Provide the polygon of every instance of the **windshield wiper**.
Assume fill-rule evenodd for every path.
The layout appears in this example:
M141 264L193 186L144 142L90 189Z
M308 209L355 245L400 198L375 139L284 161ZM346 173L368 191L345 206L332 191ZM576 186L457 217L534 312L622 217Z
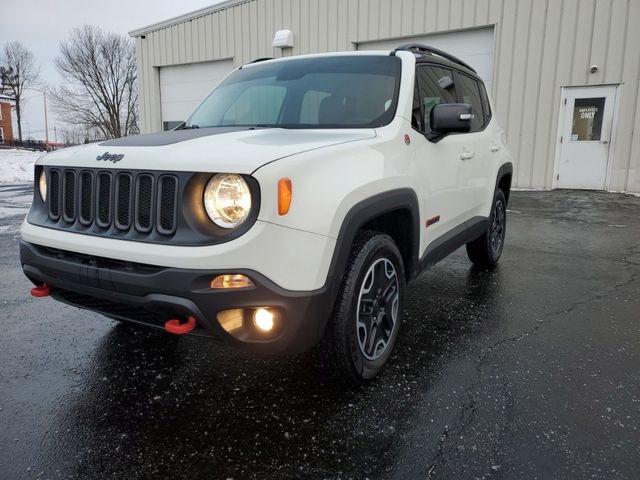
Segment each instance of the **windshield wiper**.
M198 129L199 127L199 126L194 124L190 125L186 125L186 123L184 122L174 129L176 130L191 129Z

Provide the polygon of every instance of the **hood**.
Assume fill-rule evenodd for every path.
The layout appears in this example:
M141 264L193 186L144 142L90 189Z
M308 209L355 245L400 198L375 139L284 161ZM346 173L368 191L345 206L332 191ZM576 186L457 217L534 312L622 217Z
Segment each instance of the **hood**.
M249 174L265 164L289 156L316 149L375 137L375 131L371 129L320 129L314 130L267 128L245 129L233 128L207 128L175 131L130 137L58 150L42 157L38 164L58 166L176 171L215 172Z

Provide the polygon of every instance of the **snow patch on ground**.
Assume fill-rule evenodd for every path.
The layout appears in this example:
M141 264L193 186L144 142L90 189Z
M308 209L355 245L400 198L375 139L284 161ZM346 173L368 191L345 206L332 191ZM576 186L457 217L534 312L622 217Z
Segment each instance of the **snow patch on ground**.
M29 150L11 149L0 149L0 184L21 184L33 182L33 165L38 158L43 155L43 152L34 152Z

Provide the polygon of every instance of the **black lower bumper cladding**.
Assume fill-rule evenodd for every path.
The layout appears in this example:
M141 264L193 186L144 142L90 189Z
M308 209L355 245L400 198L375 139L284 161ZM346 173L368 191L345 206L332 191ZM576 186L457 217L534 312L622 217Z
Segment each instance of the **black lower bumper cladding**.
M183 269L155 266L86 255L40 246L20 241L20 255L24 273L35 285L48 284L52 297L67 304L98 312L112 318L134 322L162 329L166 321L175 318L196 318L197 326L190 334L209 337L248 349L272 353L293 353L309 350L321 337L333 304L333 293L329 287L309 292L290 291L281 288L259 273L241 269L232 271ZM219 311L236 308L253 308L262 306L277 308L282 314L283 329L277 338L260 342L244 342L236 339L225 331L216 320ZM214 290L210 288L210 281L219 274L242 273L253 281L255 287L235 290Z

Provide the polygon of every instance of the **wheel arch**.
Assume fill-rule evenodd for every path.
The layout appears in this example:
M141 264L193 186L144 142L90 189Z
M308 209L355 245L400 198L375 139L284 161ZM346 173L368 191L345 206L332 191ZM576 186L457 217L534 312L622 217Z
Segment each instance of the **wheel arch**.
M404 188L381 193L368 198L357 203L348 211L343 220L337 237L336 244L329 269L328 282L336 295L348 261L354 239L360 230L377 230L390 235L395 241L403 256L406 280L413 278L418 270L418 261L420 225L419 205L416 193L412 189ZM405 227L400 230L399 226Z
M501 189L504 193L507 204L508 204L510 193L512 181L513 169L513 164L510 162L505 163L499 168L496 180L496 189Z

